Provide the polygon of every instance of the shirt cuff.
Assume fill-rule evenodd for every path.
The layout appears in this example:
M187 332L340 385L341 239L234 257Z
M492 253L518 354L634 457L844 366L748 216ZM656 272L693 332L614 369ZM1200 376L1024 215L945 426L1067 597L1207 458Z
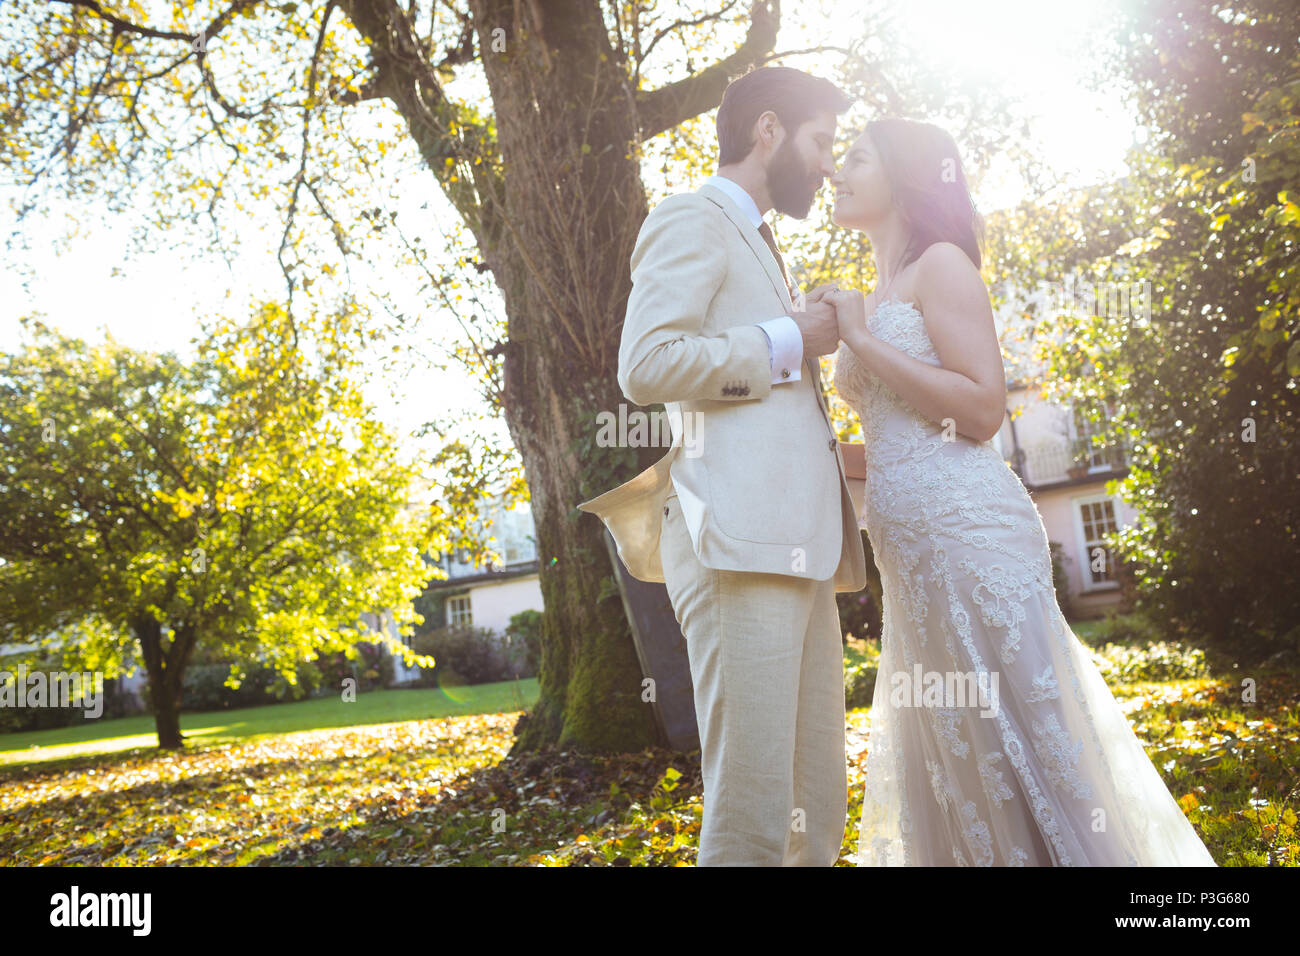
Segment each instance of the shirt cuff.
M801 377L801 369L803 354L803 339L798 327L792 317L786 315L758 323L768 339L770 366L772 375L771 384L799 381Z

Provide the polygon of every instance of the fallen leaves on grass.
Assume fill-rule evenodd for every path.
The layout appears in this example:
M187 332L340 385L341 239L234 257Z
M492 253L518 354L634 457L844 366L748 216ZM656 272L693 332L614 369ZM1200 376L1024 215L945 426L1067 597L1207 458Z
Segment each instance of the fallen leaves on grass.
M51 765L0 769L0 865L640 865L683 866L695 863L702 808L699 756L652 748L633 754L597 755L551 750L508 758L517 712L297 733L234 744L134 756L102 755ZM1300 861L1295 810L1286 804L1300 766L1300 719L1294 687L1260 681L1260 704L1243 704L1230 684L1200 681L1116 688L1118 698L1139 701L1125 711L1178 801L1222 865L1294 865ZM840 866L856 849L869 735L869 710L853 710L846 717L850 804Z

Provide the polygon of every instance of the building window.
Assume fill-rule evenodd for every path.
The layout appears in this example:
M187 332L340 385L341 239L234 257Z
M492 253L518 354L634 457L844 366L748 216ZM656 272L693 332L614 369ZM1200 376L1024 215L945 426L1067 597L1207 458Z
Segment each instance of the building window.
M1082 545L1081 566L1085 588L1117 586L1113 574L1113 555L1103 538L1118 529L1113 498L1107 497L1098 497L1077 501L1077 516Z
M447 622L448 627L472 626L472 616L471 599L469 594L465 594L447 598L446 602Z
M503 513L501 522L502 530L501 550L506 566L532 560L536 557L535 545L532 539L533 527L531 511L527 508L519 507Z

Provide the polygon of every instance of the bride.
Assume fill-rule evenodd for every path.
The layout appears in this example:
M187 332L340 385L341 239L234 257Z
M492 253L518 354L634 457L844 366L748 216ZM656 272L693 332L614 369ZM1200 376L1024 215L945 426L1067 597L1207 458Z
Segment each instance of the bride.
M835 306L842 341L833 375L839 393L860 417L865 434L866 494L862 516L884 587L884 625L871 715L858 865L1089 866L1216 865L1164 784L1082 644L1071 631L1056 602L1046 530L1027 491L991 443L1005 415L1005 379L988 294L980 276L979 217L974 209L953 139L935 125L898 119L869 122L834 177L834 223L868 233L879 279L872 296L824 285L809 295ZM952 685L979 686L982 700L961 707L942 694L908 692L923 674Z

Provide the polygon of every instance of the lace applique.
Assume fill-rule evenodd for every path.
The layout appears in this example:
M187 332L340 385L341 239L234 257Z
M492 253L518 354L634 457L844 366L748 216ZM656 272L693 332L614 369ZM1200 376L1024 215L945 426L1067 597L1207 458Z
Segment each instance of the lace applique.
M1013 846L1009 856L1008 866L1019 867L1024 867L1028 859L1028 853L1019 846Z
M1003 744L1003 749L1017 772L1029 796L1031 811L1041 831L1051 842L1056 853L1056 863L1061 866L1072 866L1073 862L1062 840L1060 824L1053 813L1050 804L1039 788L1025 757L1021 741L1011 726L1004 707L1000 707L993 718L997 723ZM982 679L987 680L987 670L971 636L969 617L960 601L948 567L946 552L942 546L936 546L933 561L941 576L947 593L949 614L976 671L985 675Z
M961 807L961 816L964 836L975 857L976 865L986 867L993 865L992 838L987 824L978 818L976 804L972 801L968 801Z
M936 733L943 741L954 756L964 759L970 751L970 745L961 739L959 728L961 721L961 713L958 708L932 707L923 708L932 715L932 723Z
M943 810L947 811L950 800L954 799L946 772L941 763L927 759L927 768L930 773L930 781L932 790L937 801Z
M1048 714L1044 722L1032 721L1035 751L1046 769L1048 780L1057 786L1070 791L1077 798L1092 797L1092 790L1079 776L1076 766L1084 744L1081 739L1072 745L1066 732L1060 727L1055 714Z
M978 760L978 767L984 791L990 802L995 808L1000 807L1004 801L1013 799L1014 795L1005 782L1002 773L993 764L1003 759L1003 753L994 751L980 756Z
M1021 637L1019 625L1025 620L1024 602L1030 597L1029 580L1019 581L1012 572L1001 565L979 566L968 558L963 558L958 565L959 569L977 578L979 582L972 590L971 597L980 608L982 621L986 626L1002 628L1007 631L999 655L1005 664L1014 662L1014 651L1018 650Z
M1033 703L1044 702L1050 699L1059 699L1059 691L1056 681L1053 676L1053 667L1049 664L1040 675L1034 677L1032 690L1025 698L1026 702Z

